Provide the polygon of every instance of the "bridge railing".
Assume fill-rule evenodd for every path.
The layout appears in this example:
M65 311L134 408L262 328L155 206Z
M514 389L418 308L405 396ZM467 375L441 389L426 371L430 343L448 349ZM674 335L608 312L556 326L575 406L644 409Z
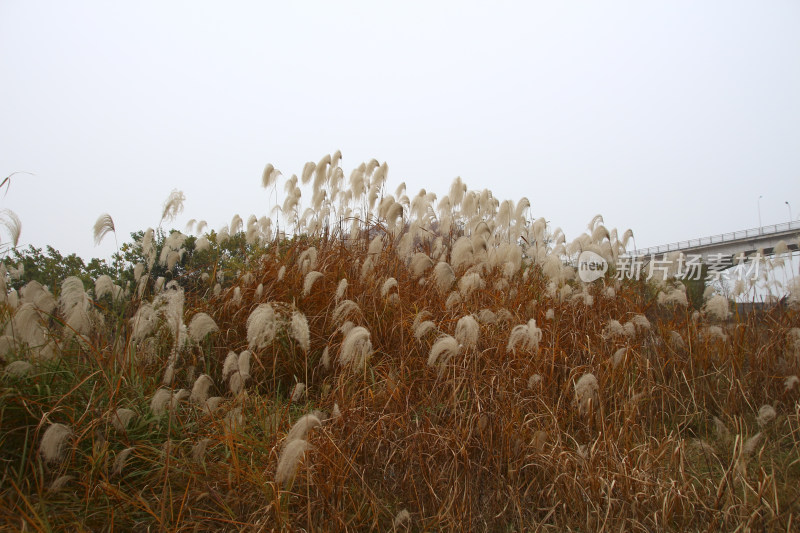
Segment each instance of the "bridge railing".
M669 252L686 250L720 243L724 243L749 238L754 238L796 230L800 231L800 221L792 221L783 223L720 234L708 237L687 240L633 251L632 255L642 255L661 254Z

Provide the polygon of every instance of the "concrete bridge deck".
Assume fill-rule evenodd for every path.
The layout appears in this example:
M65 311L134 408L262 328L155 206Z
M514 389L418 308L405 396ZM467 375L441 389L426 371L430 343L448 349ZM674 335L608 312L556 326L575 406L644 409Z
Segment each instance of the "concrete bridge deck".
M775 246L783 240L791 251L796 251L800 242L800 221L792 221L784 223L743 230L706 237L678 242L636 250L630 253L631 256L641 256L661 258L670 253L677 252L682 252L687 255L699 255L705 263L709 257L716 257L725 256L737 258L742 254L746 257L754 254L759 251L764 255L773 255Z

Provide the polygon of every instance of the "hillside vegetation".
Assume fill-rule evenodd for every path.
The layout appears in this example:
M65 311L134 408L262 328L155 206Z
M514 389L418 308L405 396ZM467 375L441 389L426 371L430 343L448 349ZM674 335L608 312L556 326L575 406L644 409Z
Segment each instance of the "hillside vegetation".
M387 166L372 160L345 178L336 153L286 180L268 164L262 182L275 204L276 219L237 216L219 232L192 220L187 234L159 230L182 210L183 195L177 191L167 200L159 227L136 234L95 280L80 270L53 283L19 267L23 254L9 257L0 277L0 365L0 523L10 530L82 530L531 531L669 531L796 530L800 516L800 320L794 301L749 315L736 315L726 297L708 290L702 308L691 307L683 284L673 280L617 279L613 268L632 235L607 229L598 215L573 242L531 214L528 200L501 202L456 180L447 195L386 193ZM572 260L581 250L595 251L612 265L610 273L591 284L579 281ZM114 231L112 217L102 216L94 230L98 240ZM301 205L303 183L312 190L309 206ZM286 197L276 200L279 180Z

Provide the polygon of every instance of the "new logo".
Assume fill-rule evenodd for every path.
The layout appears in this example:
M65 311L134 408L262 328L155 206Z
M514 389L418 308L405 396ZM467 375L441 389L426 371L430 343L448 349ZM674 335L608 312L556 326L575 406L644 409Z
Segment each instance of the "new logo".
M608 263L603 257L596 253L591 251L584 251L579 255L578 262L578 274L580 279L588 284L604 276L608 269Z

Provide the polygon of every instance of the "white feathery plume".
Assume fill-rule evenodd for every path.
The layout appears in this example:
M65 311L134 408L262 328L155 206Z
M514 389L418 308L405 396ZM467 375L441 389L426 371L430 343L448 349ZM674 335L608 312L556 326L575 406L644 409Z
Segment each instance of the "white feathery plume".
M143 263L137 263L134 267L133 273L134 275L134 279L138 282L144 274L145 266Z
M764 434L760 432L746 440L743 446L742 451L745 457L752 456L761 445L764 440Z
M51 493L56 493L60 491L66 487L75 477L71 475L61 475L52 482L47 491Z
M251 352L247 350L243 350L239 355L237 360L238 372L244 376L249 376L250 372L250 366Z
M478 313L476 318L480 323L487 324L493 324L497 322L497 316L494 312L489 309L481 309Z
M84 304L86 295L84 289L83 282L76 276L69 276L62 281L61 286L61 293L59 296L59 303L63 311L66 312L78 305Z
M265 347L274 340L277 329L277 319L273 308L270 304L266 303L258 306L249 316L247 322L247 331L248 345L251 350L260 349Z
M114 476L120 476L124 469L126 463L129 457L134 450L134 447L128 447L118 453L113 464L111 475Z
M21 360L17 360L10 363L6 366L4 370L4 374L10 376L17 378L22 378L29 374L33 367L29 362Z
M264 169L262 173L262 187L267 188L274 184L277 180L277 179L281 174L281 172L274 168L273 164L267 164Z
M208 438L204 438L197 442L192 448L191 456L193 461L197 463L201 463L205 457L208 446L212 441Z
M250 362L249 363L250 352L246 350L237 356L233 351L228 353L223 368L223 379L227 380L230 391L237 396L244 388L249 378Z
M455 280L455 275L451 266L445 262L439 262L434 269L434 279L441 294L445 294L450 288Z
M151 400L150 407L151 410L154 415L161 415L165 413L172 398L172 392L168 389L164 388L160 388L154 395Z
M717 294L710 297L706 302L703 308L704 313L709 316L718 320L725 320L729 315L729 303L727 297Z
M330 363L329 348L330 347L326 346L323 351L321 358L321 362L323 366L326 370L330 370Z
M16 339L11 335L0 335L0 356L5 355L11 352L18 350L18 343Z
M343 336L347 336L347 334L356 326L353 322L348 320L344 322L341 326L339 326L338 330Z
M42 318L39 311L31 303L23 303L16 311L13 316L11 323L14 333L19 340L26 342L31 346L38 346L44 344L46 335L46 330L42 323Z
M11 309L16 309L19 304L17 291L12 287L8 292L6 299L6 302Z
M66 332L69 337L73 334L84 335L88 334L92 326L93 318L102 318L97 313L90 316L91 306L91 301L83 288L83 282L75 276L71 276L62 281L62 288L59 300L65 319Z
M416 330L420 323L424 321L432 316L431 312L425 309L422 309L416 314L413 322L412 329Z
M303 416L297 420L288 433L283 444L284 447L294 440L306 440L309 432L313 429L322 425L321 419L315 413L310 413Z
M521 345L522 350L531 350L536 351L541 340L542 336L542 331L537 327L535 319L530 319L527 324L515 326L512 330L506 350L516 354L517 345Z
M631 318L631 322L638 328L644 330L651 330L651 325L648 319L644 315L640 314L636 314Z
M190 396L190 391L184 389L180 389L173 393L169 403L169 409L172 411L176 410L179 406L180 403L186 401Z
M11 237L10 241L15 248L18 244L21 232L21 222L18 216L13 211L4 208L0 210L0 226L5 227Z
M210 389L213 384L213 380L207 374L201 374L195 381L190 396L190 401L200 405L204 404L208 398Z
M578 379L574 386L576 403L578 407L578 411L581 416L589 416L597 406L599 401L599 385L595 376L590 373L586 373Z
M301 175L301 184L308 184L316 168L316 164L313 162L307 162L304 166Z
M363 369L368 359L372 353L372 345L369 332L365 327L358 326L350 329L346 335L342 344L339 359L339 363L344 366L351 365L354 369L359 371Z
M107 295L111 296L112 300L117 301L123 296L123 292L122 288L116 285L109 275L100 275L95 281L95 297L99 299Z
M631 336L629 331L617 320L611 319L607 324L603 331L603 336L607 338L618 336Z
M136 415L135 411L127 408L119 408L110 414L110 419L112 424L117 431L121 432L125 430Z
M154 301L153 305L163 317L173 336L176 341L176 347L183 347L186 343L186 329L183 323L184 291L175 281L170 281Z
M227 381L230 376L235 372L238 372L239 369L238 364L238 358L237 354L233 351L229 351L224 362L222 375L223 379Z
M396 530L402 527L408 527L411 522L411 517L409 513L406 509L401 509L403 510L399 511L393 520L393 528Z
M427 320L428 321L423 321L418 324L414 326L414 336L419 340L423 337L428 333L436 330L436 325L433 321Z
M619 367L625 360L625 357L627 353L627 348L624 347L619 349L613 354L612 359L612 366L615 368Z
M291 394L291 402L296 403L302 400L303 396L305 392L305 384L298 382L294 387Z
M345 294L348 286L348 281L345 277L339 282L335 296L335 301L339 301Z
M316 248L312 246L303 251L298 257L296 263L300 268L302 272L306 273L312 270L316 269L318 253Z
M459 291L464 298L468 298L475 290L483 289L485 287L485 283L478 272L470 272L461 277L458 284Z
M714 339L718 339L723 342L727 341L728 336L724 332L719 326L709 326L700 331L700 338Z
M397 288L398 284L397 280L393 277L388 277L381 287L381 296L385 298L389 292L393 288Z
M449 198L453 207L457 207L461 204L467 191L467 185L461 180L460 176L455 178L451 184L448 195L448 199Z
M99 216L94 225L94 239L95 245L99 245L107 233L115 233L115 227L113 219L107 212Z
M17 280L21 279L24 274L25 268L25 264L21 261L15 265L11 264L8 265L8 274L12 280Z
M347 299L341 301L334 309L332 316L332 322L335 324L339 324L343 320L353 315L360 316L361 311L357 303L351 300Z
M229 229L227 225L225 225L217 232L217 236L216 238L217 244L221 246L230 239L230 233Z
M454 337L464 350L472 350L476 348L480 333L479 325L475 318L471 315L467 315L458 320L455 330Z
M317 164L315 169L317 181L323 181L327 175L328 167L332 162L331 154L327 154L323 156Z
M43 435L40 444L39 451L46 463L56 463L62 460L69 440L73 434L72 430L66 425L59 423L53 423L47 429Z
M384 244L384 237L381 235L377 235L372 239L368 248L368 255L378 255L383 250Z
M152 333L157 323L158 316L153 306L146 302L141 304L134 315L130 320L132 328L132 340L136 341L140 341Z
M322 272L314 271L310 271L305 277L303 291L304 298L310 294L312 289L315 282L323 276Z
M157 250L155 242L155 236L153 228L148 228L143 235L141 242L141 252L146 261L148 271L152 269L157 257Z
M234 432L243 426L244 422L244 417L241 407L237 407L230 410L225 416L223 423L224 430L227 432ZM239 393L236 390L235 393Z
M310 348L310 334L308 322L304 314L298 311L292 313L290 329L292 336L298 343L304 352L308 352Z
M235 235L241 231L243 226L243 220L239 214L234 214L229 225L229 231L231 235Z
M210 397L205 403L202 407L203 411L209 414L217 410L224 400L224 397Z
M175 267L181 258L181 252L172 250L168 253L166 257L165 265L168 271L172 271Z
M210 242L207 237L203 236L197 238L195 242L195 252L201 252L209 250L211 246Z
M412 258L410 267L414 277L418 278L422 276L429 268L433 266L433 262L430 257L426 254L421 252L416 252Z
M474 251L471 239L465 236L461 236L453 246L451 253L451 262L453 270L457 270L462 266L468 266L472 264Z
M299 464L307 450L311 448L308 442L304 440L297 439L290 442L281 453L278 462L275 479L277 484L283 486L286 490L291 486L296 475Z
M210 333L218 331L218 327L213 319L208 314L201 312L193 316L188 327L188 333L190 338L199 343L200 341Z
M183 192L176 189L174 189L168 197L163 206L161 221L171 222L177 215L183 211L183 204L185 200L185 196Z
M368 256L364 262L361 267L360 278L362 281L367 279L374 267L374 262L372 256Z
M164 375L162 379L162 384L166 386L171 385L174 379L175 375L175 369L174 362L170 362L167 366L165 370Z
M658 304L664 306L679 305L685 307L689 305L684 286L681 284L666 292L660 291L657 296L657 300Z
M524 222L524 212L530 208L530 200L526 197L522 197L517 203L514 209L514 220L519 223Z
M453 337L449 335L444 335L438 339L431 348L428 359L427 364L432 367L438 363L443 366L448 362L450 358L458 354L460 347L458 341Z
M760 428L762 429L766 428L769 424L775 420L776 416L776 412L774 408L770 405L764 405L759 408L757 419L757 422Z
M462 303L462 298L459 292L453 290L449 295L445 303L445 309L449 310Z

